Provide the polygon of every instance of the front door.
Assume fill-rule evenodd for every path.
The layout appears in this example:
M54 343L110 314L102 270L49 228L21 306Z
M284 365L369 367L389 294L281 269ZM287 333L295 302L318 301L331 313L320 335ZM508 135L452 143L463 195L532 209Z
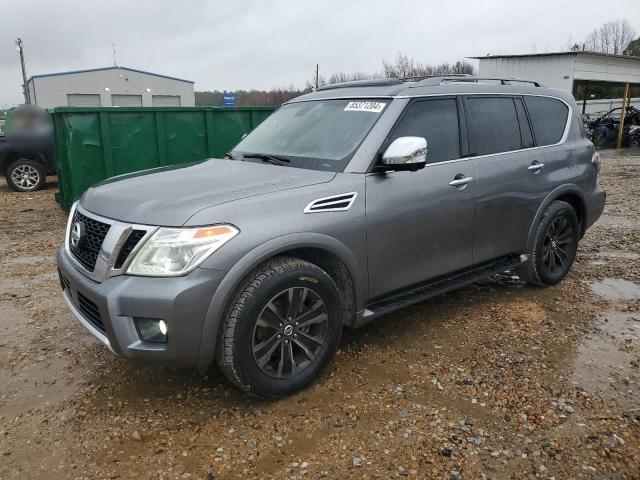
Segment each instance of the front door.
M370 298L378 298L387 294L472 265L472 255L476 185L473 159L461 159L459 103L454 96L413 102L408 107L385 145L401 136L418 136L426 138L428 144L427 165L423 170L368 174L366 180L367 238Z

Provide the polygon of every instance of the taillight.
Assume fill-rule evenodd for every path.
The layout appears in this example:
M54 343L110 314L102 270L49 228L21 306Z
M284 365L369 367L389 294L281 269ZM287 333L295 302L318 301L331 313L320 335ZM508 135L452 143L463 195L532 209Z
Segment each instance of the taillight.
M595 151L593 155L592 156L592 163L596 171L596 173L599 173L600 169L600 163L601 159L600 155L598 151Z

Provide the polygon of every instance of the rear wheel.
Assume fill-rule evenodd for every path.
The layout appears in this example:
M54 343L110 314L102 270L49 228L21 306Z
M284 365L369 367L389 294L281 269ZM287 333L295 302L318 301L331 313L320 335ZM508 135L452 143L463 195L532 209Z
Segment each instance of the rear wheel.
M338 288L330 276L316 265L294 258L280 258L269 262L251 274L234 299L227 312L218 350L218 364L229 380L237 387L256 396L274 398L290 394L309 385L332 358L337 348L342 330L341 297Z
M46 170L43 164L34 160L23 158L15 161L10 164L6 171L5 176L7 183L12 190L19 192L29 192L39 190L45 187L46 179Z
M527 282L543 286L553 285L559 282L568 274L574 261L578 246L580 227L575 211L571 205L562 201L554 201L545 211L535 233L528 260L516 267L516 271L521 278Z

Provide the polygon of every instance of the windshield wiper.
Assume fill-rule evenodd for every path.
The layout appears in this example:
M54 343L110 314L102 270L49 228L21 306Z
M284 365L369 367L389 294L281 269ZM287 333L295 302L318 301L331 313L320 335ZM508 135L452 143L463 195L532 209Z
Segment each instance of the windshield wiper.
M285 157L277 155L258 153L244 153L243 156L245 158L255 158L272 164L281 166L285 166L289 163L291 163L291 160Z
M233 160L242 160L242 158L237 156L232 152L227 152L223 157L223 158L227 158Z

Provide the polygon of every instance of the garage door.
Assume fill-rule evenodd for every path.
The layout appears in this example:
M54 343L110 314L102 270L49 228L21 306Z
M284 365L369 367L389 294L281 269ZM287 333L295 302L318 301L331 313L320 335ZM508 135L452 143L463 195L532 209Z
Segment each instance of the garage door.
M67 94L67 98L68 106L83 107L100 107L101 105L100 94Z
M133 95L111 94L112 106L129 107L142 107L142 95Z
M180 96L176 95L152 95L152 105L155 107L181 107L181 101Z

